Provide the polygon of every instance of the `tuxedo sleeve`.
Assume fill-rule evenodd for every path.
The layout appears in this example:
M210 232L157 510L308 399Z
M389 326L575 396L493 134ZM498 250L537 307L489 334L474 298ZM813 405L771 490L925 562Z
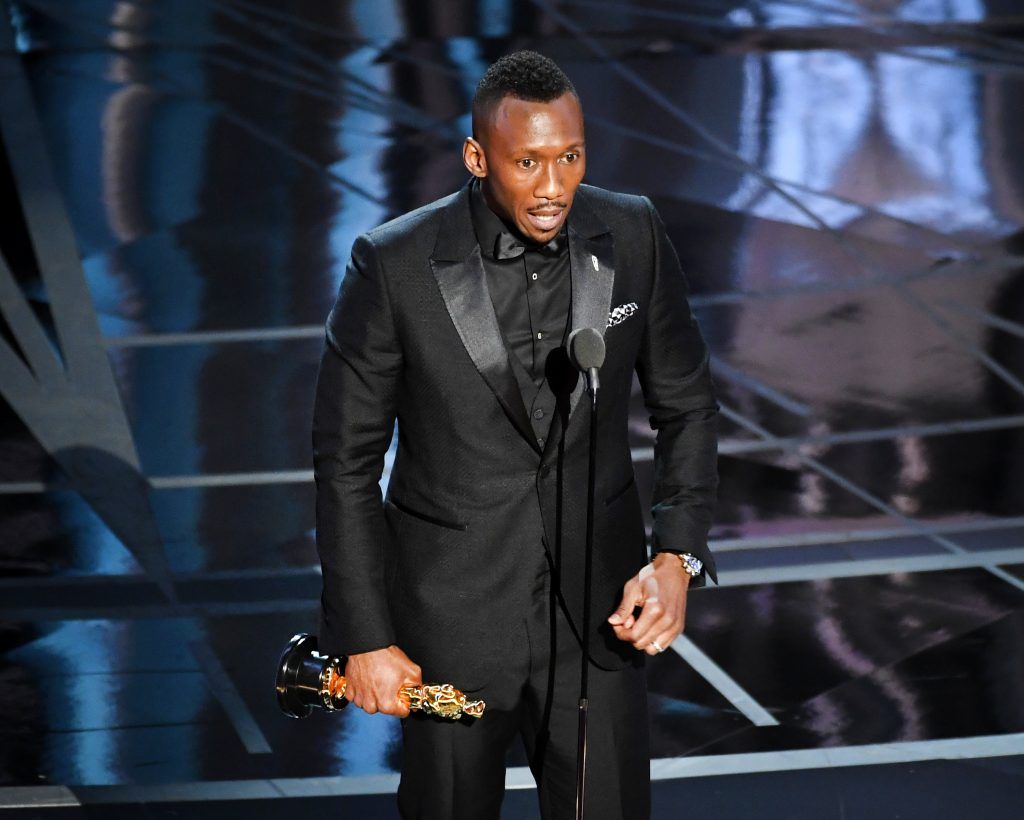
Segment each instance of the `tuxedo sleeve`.
M715 562L707 543L718 487L716 417L719 409L709 369L709 352L688 302L688 285L659 214L647 197L643 197L647 206L654 252L653 283L644 335L636 367L652 427L656 432L652 505L653 526L652 555L662 551L689 552L704 562L704 571L691 581L691 587L706 585L706 575L718 583Z
M396 414L397 383L403 362L378 251L365 234L355 241L339 294L326 322L326 335L315 392L312 438L316 500L316 542L322 569L322 588L318 648L323 654L346 655L385 647L395 642L386 596L384 552L387 538L380 485L385 456L390 445Z

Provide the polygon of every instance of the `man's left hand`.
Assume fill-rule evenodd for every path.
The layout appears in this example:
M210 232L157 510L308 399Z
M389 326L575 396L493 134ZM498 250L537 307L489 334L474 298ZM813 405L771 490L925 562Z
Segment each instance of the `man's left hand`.
M691 576L682 568L678 556L660 552L649 565L653 570L646 568L626 582L621 603L608 619L617 637L650 655L659 654L655 644L665 650L684 629L687 592ZM634 607L642 608L639 617L633 617Z

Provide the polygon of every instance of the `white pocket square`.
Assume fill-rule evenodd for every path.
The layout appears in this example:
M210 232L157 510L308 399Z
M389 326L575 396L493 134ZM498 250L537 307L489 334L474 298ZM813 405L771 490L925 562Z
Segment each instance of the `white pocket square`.
M634 302L630 302L613 308L609 313L607 327L612 327L623 322L635 314L638 310L638 305Z

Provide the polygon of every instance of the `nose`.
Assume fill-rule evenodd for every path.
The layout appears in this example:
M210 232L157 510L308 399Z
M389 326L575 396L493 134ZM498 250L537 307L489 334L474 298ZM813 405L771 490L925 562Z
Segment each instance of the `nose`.
M538 179L538 183L533 195L538 199L553 201L562 198L564 190L560 165L556 162L547 165L544 171Z

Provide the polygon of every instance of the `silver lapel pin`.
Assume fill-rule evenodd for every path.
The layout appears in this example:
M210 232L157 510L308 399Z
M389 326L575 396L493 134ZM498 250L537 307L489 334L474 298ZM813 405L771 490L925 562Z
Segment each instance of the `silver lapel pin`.
M592 254L591 258L592 264L595 271L599 271L599 264L597 256Z

